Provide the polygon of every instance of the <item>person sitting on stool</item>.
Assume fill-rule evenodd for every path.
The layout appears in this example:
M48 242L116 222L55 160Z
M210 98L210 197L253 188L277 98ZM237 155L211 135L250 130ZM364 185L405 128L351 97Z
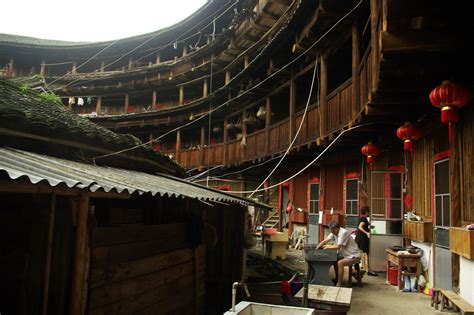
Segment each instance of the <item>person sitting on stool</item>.
M337 281L336 286L341 287L343 279L344 273L344 267L352 265L360 262L361 253L355 241L347 230L341 227L339 223L335 221L330 221L329 226L331 232L326 239L322 241L317 245L316 249L321 249L319 248L338 250L338 254L337 269L335 265L335 270ZM326 245L327 243L332 241L336 245Z

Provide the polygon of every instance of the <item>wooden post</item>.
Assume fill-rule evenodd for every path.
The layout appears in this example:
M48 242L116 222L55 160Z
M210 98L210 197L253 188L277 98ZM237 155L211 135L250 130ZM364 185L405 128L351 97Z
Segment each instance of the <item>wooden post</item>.
M247 54L244 59L244 68L247 68L248 67L250 62L249 60L249 56Z
M161 57L160 53L157 53L156 58L156 64L160 64L161 62Z
M187 54L187 48L186 44L183 45L183 50L182 55L184 58Z
M132 57L130 55L128 65L128 69L132 69L133 65Z
M231 71L227 70L225 72L225 85L226 85L230 82L231 76L230 72Z
M201 126L200 139L200 151L199 166L199 170L203 170L202 169L204 165L204 154L205 136L205 126Z
M294 78L294 74L291 70L290 89L289 110L289 142L287 143L291 143L295 134L295 117L294 117L296 106L296 86Z
M223 129L223 165L227 165L228 157L227 147L228 137L228 131L226 127L228 122L227 117L224 118Z
M51 195L50 207L49 211L47 231L48 231L47 240L47 245L45 257L44 273L43 284L43 292L42 313L43 315L47 314L48 303L49 289L49 285L51 265L52 248L54 227L55 212L56 200L56 196L53 192Z
M371 39L372 67L371 72L372 70L372 91L375 89L377 81L378 57L379 52L378 47L378 28L377 30L378 24L378 0L370 0L370 8L371 30Z
M183 105L184 103L184 86L180 86L179 89L179 105Z
M358 74L357 70L360 62L360 35L358 27L358 22L355 17L352 22L352 104L351 119L356 119L360 108L359 103L360 83L358 79Z
M98 114L96 115L100 115L101 111L101 107L102 97L100 96L97 97L95 112Z
M72 67L72 72L71 70L72 74L76 74L77 72L77 67L76 62L73 62Z
M209 97L208 96L208 79L206 79L208 78L204 79L203 84L203 98Z
M270 146L271 142L270 137L271 115L271 101L270 97L267 96L266 98L266 102L265 121L265 132L266 144L265 151L268 155L270 152Z
M44 59L41 64L40 71L40 76L45 76L46 71L46 67Z
M129 95L128 93L126 94L125 95L124 108L124 112L125 114L128 113L129 103Z
M325 137L327 130L327 104L326 100L327 94L327 71L326 56L322 55L320 58L321 75L320 80L321 80L320 85L320 98L319 102L320 110L320 122L321 126L320 127L321 132L320 137L321 139Z
M153 90L152 95L152 109L156 109L157 92L156 90Z
M83 315L85 305L83 305L84 297L84 281L86 276L85 271L87 263L86 262L86 257L87 238L88 232L87 223L89 212L89 195L84 191L80 196L77 203L77 212L74 255L72 278L70 313L72 315Z
M452 140L450 146L451 153L450 160L450 182L451 186L450 205L450 216L451 226L456 227L460 227L462 222L461 213L461 181L460 160L462 157L460 153L461 138L458 124L451 124L452 132ZM452 259L452 287L459 287L459 282L460 262L459 255L452 253L451 257Z
M242 115L242 140L246 139L245 140L245 143L247 143L247 126L245 122L245 119L247 115L247 112L244 108ZM243 159L247 158L246 157L247 148L246 145L245 146L241 146L242 158ZM241 142L242 144L242 141Z
M104 72L105 68L105 63L102 59L101 63L100 72Z
M178 163L179 163L179 159L181 146L181 134L180 130L177 130L176 137L176 145L175 158Z
M15 76L14 65L14 59L12 58L10 58L9 67L7 74L8 77L12 77Z

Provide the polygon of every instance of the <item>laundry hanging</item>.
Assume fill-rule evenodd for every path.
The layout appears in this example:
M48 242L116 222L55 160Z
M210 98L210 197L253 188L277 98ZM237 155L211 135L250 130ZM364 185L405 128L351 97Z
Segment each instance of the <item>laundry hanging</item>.
M75 103L75 98L73 97L69 97L68 104L70 105L74 105Z
M83 106L84 104L84 99L80 97L78 99L77 105L79 106Z

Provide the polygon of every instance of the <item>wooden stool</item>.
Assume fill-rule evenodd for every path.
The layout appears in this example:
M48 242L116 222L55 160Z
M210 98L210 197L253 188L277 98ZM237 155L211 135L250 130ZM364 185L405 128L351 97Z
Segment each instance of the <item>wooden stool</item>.
M356 278L359 285L363 284L362 283L362 275L360 267L360 263L355 263L357 264L349 265L348 280L349 284L352 285L352 276L353 266L356 271Z
M439 307L438 306L440 302L440 298L439 295L440 289L438 288L431 288L432 293L431 298L431 302L430 304L432 308L434 305L435 310L438 310Z

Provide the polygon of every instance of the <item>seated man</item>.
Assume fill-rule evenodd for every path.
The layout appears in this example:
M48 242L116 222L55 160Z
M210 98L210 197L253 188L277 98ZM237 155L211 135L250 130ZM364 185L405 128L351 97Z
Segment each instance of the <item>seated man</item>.
M355 241L347 230L341 227L337 221L333 221L329 223L329 227L331 232L326 239L319 243L316 249L320 249L322 247L325 249L333 249L338 250L338 255L337 270L335 267L336 278L337 276L337 282L336 286L341 287L343 279L344 271L344 267L355 264L360 262L361 253ZM334 242L336 245L325 245L330 241Z

